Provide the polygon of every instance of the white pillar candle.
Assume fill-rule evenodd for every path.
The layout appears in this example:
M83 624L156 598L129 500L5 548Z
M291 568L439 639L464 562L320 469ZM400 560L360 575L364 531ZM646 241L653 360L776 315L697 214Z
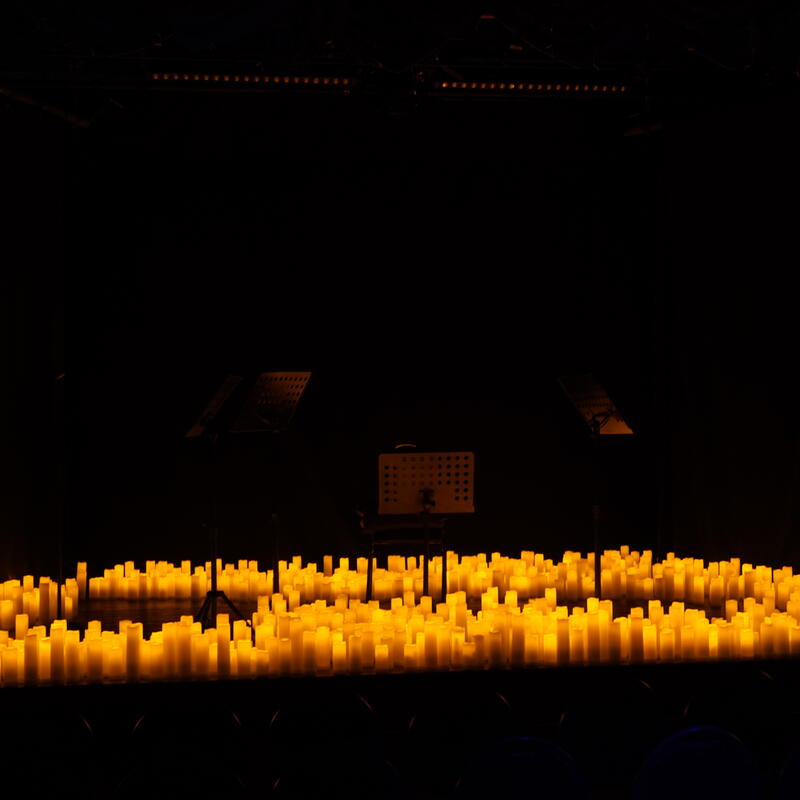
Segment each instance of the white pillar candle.
M344 674L347 670L347 644L343 641L333 641L332 648L332 652L333 670L334 674Z
M204 679L209 676L210 648L210 635L206 632L201 632L193 631L190 638L191 646L191 672L192 678L199 679Z
M51 583L50 579L46 577L41 577L39 583L39 600L38 617L40 622L44 623L49 622L51 618L50 609L50 603Z
M80 596L85 598L87 589L87 562L77 562L76 579Z
M23 654L24 664L24 679L26 684L37 684L39 673L39 637L35 631L28 631L25 637Z
M332 642L330 628L326 626L322 626L315 631L314 640L314 644L315 670L318 675L324 675L330 672L332 668Z
M570 635L569 620L566 615L556 619L557 655L557 660L559 665L565 665L569 663L570 655Z
M98 682L102 681L103 675L103 641L100 636L94 636L90 638L87 637L85 641L87 654L87 679L92 682Z
M649 619L643 619L642 635L643 657L645 661L657 661L659 656L658 645L658 631L656 625Z
M0 600L0 628L7 630L13 630L15 623L15 613L14 604L11 599Z
M302 650L302 663L301 670L304 675L311 675L315 674L317 661L317 638L315 630L302 630L302 642L301 646Z
M292 669L292 641L287 637L283 637L279 639L278 654L279 674L283 676L290 674Z
M63 683L65 679L65 644L66 620L58 620L53 622L50 633L50 638L51 680L55 683Z
M123 662L124 655L122 647L118 643L110 641L104 643L104 679L109 682L121 682L125 678L124 660Z
M254 658L252 660L255 666L255 676L259 678L266 677L270 674L269 661L269 653L265 650L254 649L253 654Z
M187 678L191 673L191 626L182 618L181 622L175 627L175 665L176 675L181 678Z
M0 648L0 674L3 686L13 686L19 684L21 680L19 665L20 659L18 648L12 645Z
M81 667L80 652L80 632L75 630L66 630L64 636L64 657L65 683L76 683L80 678Z
M142 671L142 654L141 656L143 633L143 627L142 623L131 623L126 627L125 634L125 663L128 680L136 682L140 679Z
M18 640L24 640L27 634L29 625L29 616L25 613L15 614L15 633L14 638Z
M426 663L426 647L425 634L421 631L415 635L416 657L416 670L424 670Z
M637 607L631 610L629 634L629 660L633 663L640 663L644 658L643 629L643 609Z

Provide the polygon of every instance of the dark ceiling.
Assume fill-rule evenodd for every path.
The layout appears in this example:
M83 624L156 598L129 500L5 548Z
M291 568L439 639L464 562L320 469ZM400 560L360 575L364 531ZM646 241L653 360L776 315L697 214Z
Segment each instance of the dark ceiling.
M783 3L637 3L495 3L226 3L116 3L48 8L21 1L3 9L0 114L8 153L12 230L25 247L3 309L10 329L4 354L15 390L7 400L5 529L17 531L0 554L10 564L53 563L32 541L64 525L69 557L99 559L204 556L196 535L205 509L200 474L181 437L225 373L303 367L315 374L297 419L298 457L310 470L297 479L291 513L297 547L353 549L352 509L371 497L373 456L399 439L414 438L423 446L475 449L484 465L481 514L460 530L466 547L481 547L488 528L498 549L526 546L533 530L542 549L587 548L588 439L555 385L556 375L587 369L599 374L641 435L633 445L609 449L608 536L643 546L672 545L691 554L724 557L733 550L767 562L797 559L797 433L788 423L793 337L791 295L786 291L792 221L783 197L796 176L797 20ZM250 547L264 489L256 450L234 457L227 487L227 523L236 548ZM572 90L480 90L519 81ZM574 90L593 83L626 85L626 95ZM348 85L302 83L314 77L348 77ZM281 83L247 82L243 77L281 76ZM461 94L440 83L478 83ZM193 75L230 76L207 84Z

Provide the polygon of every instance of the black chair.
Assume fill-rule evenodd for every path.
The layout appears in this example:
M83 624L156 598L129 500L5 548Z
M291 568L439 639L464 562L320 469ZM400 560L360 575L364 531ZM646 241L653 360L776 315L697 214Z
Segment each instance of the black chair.
M796 742L785 756L778 772L776 780L775 798L790 798L800 793L800 742Z
M661 741L648 756L635 778L633 788L633 800L673 800L676 796L686 800L706 800L712 797L723 797L727 800L757 800L762 797L762 778L752 754L739 738L727 730L713 726L693 726L681 730Z
M370 702L354 688L343 684L333 689L329 683L312 681L284 694L279 708L270 720L267 744L277 763L276 778L270 782L274 798L298 799L332 797L348 798L352 800L407 797L401 777L390 758L382 730L382 722Z
M650 685L623 670L604 671L588 673L584 680L574 683L571 690L561 697L562 711L555 740L577 760L598 797L613 797L628 796L632 777L645 759L649 751L671 731L666 725L660 699Z
M323 798L345 798L349 800L405 800L409 795L396 768L377 747L366 743L357 749L347 747L340 741L333 739L324 744L319 742L304 747L297 757L287 763L278 778L271 786L271 796L277 800L319 800Z
M435 548L444 560L447 553L445 535L446 517L440 516L416 515L372 515L362 511L357 511L361 532L366 541L367 560L367 582L366 601L372 600L373 582L373 565L376 548L405 548L411 546L423 546L425 558L423 594L433 594L428 582L431 553L431 548ZM439 601L444 602L446 594L446 570L443 570Z
M554 742L536 737L514 737L496 742L472 762L459 781L454 795L456 800L481 800L492 797L546 798L557 797L563 800L590 800L588 787L573 757Z
M246 756L241 725L235 714L224 707L208 705L192 707L156 708L147 711L140 716L121 745L128 756L126 765L113 788L112 796L126 800L145 795L151 798L194 798L208 796L245 797L247 787L244 778Z
M3 754L4 773L8 781L24 788L29 779L34 785L26 790L32 796L50 796L63 795L68 787L72 787L86 798L100 797L103 789L99 745L90 721L82 712L57 705L50 707L39 705L26 712L4 713L0 734L0 750ZM36 689L24 689L26 693Z
M513 734L517 726L515 715L506 698L492 688L488 681L481 681L465 672L442 676L448 680L421 682L406 713L405 734L397 749L402 755L402 771L408 782L420 791L445 796L452 792L457 782L472 761L496 742Z

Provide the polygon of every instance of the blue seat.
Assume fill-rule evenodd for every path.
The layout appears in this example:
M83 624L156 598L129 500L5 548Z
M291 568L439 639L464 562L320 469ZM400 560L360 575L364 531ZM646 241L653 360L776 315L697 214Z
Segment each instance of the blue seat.
M572 756L554 742L535 737L520 736L502 740L489 747L472 764L459 780L455 795L458 800L468 800L491 797L517 797L521 798L548 797L558 797L562 800L589 800L588 787Z
M646 758L634 781L633 800L674 800L677 796L684 800L706 800L713 797L723 797L727 800L757 800L763 796L762 781L755 759L739 738L729 731L715 726L703 725L685 728L661 741Z
M609 673L604 671L591 679L578 683L574 690L561 699L563 710L555 738L558 743L575 758L594 791L605 797L629 797L632 779L648 754L672 728L666 726L662 698L650 685L624 672L614 671Z

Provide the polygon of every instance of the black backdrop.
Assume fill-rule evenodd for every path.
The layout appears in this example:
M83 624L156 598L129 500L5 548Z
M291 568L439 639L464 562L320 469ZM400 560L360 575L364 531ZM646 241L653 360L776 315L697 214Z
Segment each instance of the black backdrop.
M4 356L2 573L54 572L60 530L68 573L77 559L89 559L94 571L124 559L207 557L202 528L208 493L198 453L181 438L225 373L276 368L311 369L312 382L297 416L286 509L287 551L318 558L323 552L357 552L352 509L372 502L376 454L409 438L421 447L475 450L478 461L477 515L453 521L454 546L465 552L589 549L589 441L555 383L557 374L592 369L600 375L640 434L633 440L606 442L606 543L656 546L707 559L739 555L760 563L799 565L797 448L793 386L796 340L791 278L797 264L791 235L797 125L787 101L758 99L676 115L655 135L625 136L626 114L583 106L423 106L408 115L356 100L315 106L249 98L140 97L84 131L25 107L3 107L4 128L11 149L8 290L3 292ZM266 555L264 442L256 438L231 443L217 488L226 559Z

